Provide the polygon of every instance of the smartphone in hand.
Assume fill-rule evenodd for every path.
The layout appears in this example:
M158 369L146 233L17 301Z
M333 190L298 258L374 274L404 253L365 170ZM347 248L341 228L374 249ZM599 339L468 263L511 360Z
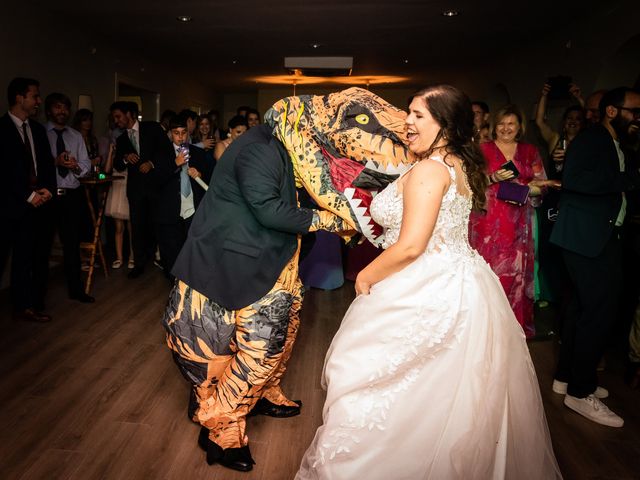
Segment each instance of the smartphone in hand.
M512 160L509 160L509 161L502 165L501 164L501 169L509 170L510 171L514 174L513 178L517 178L519 176L519 172L516 166Z

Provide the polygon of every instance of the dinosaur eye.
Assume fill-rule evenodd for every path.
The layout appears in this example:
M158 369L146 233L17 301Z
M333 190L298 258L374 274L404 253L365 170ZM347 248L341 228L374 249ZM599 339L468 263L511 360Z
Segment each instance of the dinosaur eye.
M369 116L366 114L358 114L355 118L356 122L359 124L363 125L367 125L369 122Z

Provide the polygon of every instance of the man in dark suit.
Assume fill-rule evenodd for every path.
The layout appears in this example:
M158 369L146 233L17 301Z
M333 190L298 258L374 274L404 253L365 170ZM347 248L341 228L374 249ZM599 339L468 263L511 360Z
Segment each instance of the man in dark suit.
M162 148L153 180L156 185L157 193L157 206L154 210L154 219L157 230L157 238L166 274L172 279L170 272L179 253L186 239L193 216L205 193L205 188L195 179L200 179L205 185L209 184L213 168L213 164L206 159L203 150L188 143L189 137L187 126L187 117L177 116L170 121L169 130L172 142Z
M116 151L114 165L117 170L122 171L126 168L128 172L127 185L127 197L129 202L135 266L128 274L128 278L136 278L142 274L146 263L155 249L154 230L152 215L156 200L156 195L152 183L153 171L162 150L170 142L158 123L149 121L143 122L138 122L138 109L136 103L119 101L112 104L110 110L117 127L124 131L116 140Z
M38 81L25 78L14 78L8 86L9 111L0 118L0 156L5 182L0 199L0 217L3 227L3 233L0 237L0 277L3 272L10 252L12 252L11 279L11 297L15 319L42 322L50 321L51 317L43 312L46 287L49 256L47 236L41 229L50 223L45 219L52 217L50 200L56 188L54 162L45 130L40 124L29 118L37 115L41 100Z
M247 412L278 417L287 417L299 414L301 402L287 399L279 385L297 333L302 297L302 286L298 274L300 235L320 229L338 231L344 227L341 219L328 212L298 207L292 164L284 147L266 126L258 126L234 141L219 161L210 187L194 217L188 237L172 271L177 278L163 322L168 334L168 343L183 374L194 386L198 404L189 414L203 426L198 444L207 451L207 461L242 471L251 470L253 463L245 434Z
M574 290L563 329L561 350L553 387L555 393L566 393L564 404L594 422L614 427L623 426L623 420L604 405L600 400L609 394L606 390L598 386L596 368L605 348L607 336L616 318L622 277L621 234L626 208L625 191L637 189L640 185L640 175L637 170L625 172L625 161L620 144L630 124L640 112L640 94L622 87L605 93L600 103L601 123L580 133L567 148L558 218L551 235L551 242L563 248L563 256Z

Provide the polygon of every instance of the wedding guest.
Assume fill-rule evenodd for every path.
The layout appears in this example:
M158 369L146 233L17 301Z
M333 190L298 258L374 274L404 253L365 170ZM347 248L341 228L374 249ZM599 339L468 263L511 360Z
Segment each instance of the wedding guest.
M48 220L53 214L51 200L56 191L56 176L53 158L45 129L37 122L30 119L36 116L42 102L39 89L40 83L34 79L18 77L10 81L7 90L9 109L0 119L0 160L3 166L3 175L8 184L0 190L0 219L4 231L0 238L0 277L3 273L10 254L11 256L10 293L13 315L17 321L50 322L52 317L44 312L49 258L49 245L46 237Z
M132 242L132 228L130 218L129 204L126 193L127 189L127 181L128 173L127 168L120 172L113 170L113 162L115 155L115 143L111 143L104 169L106 173L124 177L124 179L114 181L108 193L105 209L105 215L109 217L113 218L115 227L114 238L116 258L112 263L111 268L118 269L124 265L124 241L125 227L128 234L129 249L128 256L127 267L130 271L135 267L133 243Z
M239 115L232 117L228 124L229 128L229 136L216 144L214 152L214 157L216 161L220 160L224 152L234 140L247 131L248 125L245 117Z
M69 298L85 303L92 303L96 300L84 291L81 276L81 259L80 254L81 226L86 218L86 201L83 187L81 186L80 179L90 173L91 163L83 136L76 130L67 126L70 115L71 101L64 93L50 93L45 100L45 110L48 121L45 126L52 154L55 158L57 187L53 202L55 209L55 219L49 234L49 241L51 246L56 228L63 246L63 262Z
M472 101L472 107L474 118L474 140L478 143L484 143L491 140L489 119L490 121L490 112L489 107L484 101Z
M131 223L133 231L133 242L135 266L128 274L129 278L134 279L140 276L144 271L144 267L155 251L155 239L152 212L157 203L156 195L150 178L153 174L154 165L157 161L161 150L169 141L159 124L151 121L143 122L138 121L138 109L136 103L119 101L112 104L110 109L116 124L123 132L116 140L116 152L114 162L115 170L122 171L127 168L127 196L129 203Z
M206 160L214 167L216 162L213 154L216 143L216 140L211 127L212 124L208 114L203 114L198 116L196 127L192 141L195 146L204 150Z
M573 287L573 296L566 316L558 365L553 384L553 392L565 394L564 405L596 423L620 428L625 421L609 409L600 399L608 397L608 392L598 385L597 366L604 352L608 335L617 317L622 275L622 249L621 234L626 212L625 190L637 190L640 186L640 174L636 168L625 174L626 162L620 144L631 123L640 118L640 94L623 86L605 93L600 102L600 124L586 129L577 136L568 150L563 175L563 186L557 221L552 232L551 241L563 249L563 256Z
M560 249L549 242L551 231L558 213L558 205L560 194L559 190L553 189L548 191L538 209L538 249L536 253L539 266L540 297L544 301L560 302L566 290L568 281L568 275L564 266ZM546 116L549 92L552 86L545 82L538 102L535 114L535 122L547 147L549 161L545 163L545 170L550 179L561 180L566 150L573 140L585 126L585 119L584 110L582 106L583 101L579 87L574 84L570 84L569 93L579 103L568 107L563 114L560 131L557 131L547 123ZM558 327L560 331L562 327L560 317Z
M203 149L188 143L187 117L178 116L171 120L170 130L172 144L163 147L159 160L156 166L156 174L153 180L156 186L158 206L154 211L154 219L157 230L157 238L167 277L173 280L170 273L176 259L186 239L193 216L206 191L196 180L201 179L207 186L210 182L213 166L206 160Z
M525 134L524 118L520 110L514 105L508 105L498 110L493 117L492 130L493 141L481 144L480 148L487 162L490 183L487 192L487 214L472 214L470 224L470 243L485 259L499 278L514 311L516 317L528 338L535 335L533 316L534 288L534 274L533 207L539 204L543 182L546 178L541 158L536 147L519 141ZM511 199L506 188L511 188L520 197Z
M261 123L261 119L259 111L255 109L251 108L247 111L246 117L248 126L248 128L250 128L255 127Z

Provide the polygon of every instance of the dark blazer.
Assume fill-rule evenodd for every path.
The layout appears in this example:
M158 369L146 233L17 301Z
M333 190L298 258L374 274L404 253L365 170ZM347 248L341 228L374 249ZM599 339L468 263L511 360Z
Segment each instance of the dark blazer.
M130 153L136 153L135 149L130 141L128 131L125 130L116 140L116 149L114 163L115 170L122 171L126 168L128 169L127 188L127 196L130 198L137 196L143 196L153 190L151 177L155 175L155 168L146 174L142 174L139 170L139 166L146 161L150 161L155 165L161 160L161 153L170 142L166 134L162 129L159 123L150 121L139 122L140 144L140 160L135 164L126 164L124 161L124 156Z
M29 185L30 167L28 157L20 134L7 112L0 119L0 161L3 174L4 184L0 196L0 217L5 218L17 219L24 215L27 208L31 208L27 201L33 190ZM28 120L33 137L37 169L37 188L47 188L55 198L56 192L56 181L54 160L44 126L33 120Z
M158 164L154 167L156 171L152 181L156 184L157 202L157 207L154 211L154 222L166 224L175 223L180 219L181 198L180 191L180 177L181 167L177 167L175 163L176 154L173 144L171 142L163 148ZM213 166L205 157L204 150L190 144L189 149L190 156L189 166L196 168L201 174L201 178L206 184L210 183ZM197 209L206 191L194 180L190 177L191 188L193 193L194 205Z
M313 217L313 210L298 207L292 165L284 148L267 127L263 125L251 129L233 142L218 162L210 187L194 216L187 240L174 266L172 274L226 309L235 310L248 306L269 292L283 269L297 249L297 235L307 233Z
M640 185L640 174L635 170L620 172L618 154L612 137L605 127L597 125L582 132L572 141L567 150L563 175L563 185L559 205L559 214L550 238L551 242L567 250L592 258L600 254L611 237L622 202L622 192L637 189Z

